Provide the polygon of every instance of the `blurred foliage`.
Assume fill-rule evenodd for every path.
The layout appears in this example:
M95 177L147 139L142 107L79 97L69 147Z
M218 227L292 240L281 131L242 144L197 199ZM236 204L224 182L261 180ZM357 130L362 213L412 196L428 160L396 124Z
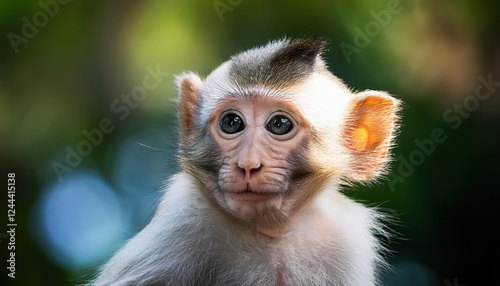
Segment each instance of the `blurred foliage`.
M5 180L9 172L16 172L16 280L6 277L7 239L1 235L2 285L74 285L89 280L101 261L111 254L111 248L87 264L63 264L56 247L49 248L41 216L44 199L61 183L53 169L54 162L64 163L68 147L75 148L86 138L81 131L98 129L102 118L109 118L114 126L77 166L63 175L63 180L90 170L115 192L122 205L122 218L128 226L111 238L102 236L103 241L125 240L147 223L164 182L176 169L175 154L176 136L174 75L186 70L193 70L205 75L234 53L281 37L322 36L331 40L331 47L325 56L332 71L356 90L371 89L387 90L403 100L402 127L397 142L391 175L377 185L347 190L347 194L368 204L387 209L396 218L392 228L399 237L387 242L394 251L389 259L395 270L385 277L386 285L452 285L456 280L461 285L498 285L500 215L498 211L500 160L500 87L494 83L500 81L500 23L498 19L499 3L467 0L434 2L430 0L284 1L243 0L187 1L174 0L122 1L94 1L42 0L38 1L5 1L0 4L0 110L0 171ZM150 73L148 67L166 73L138 104L128 108L129 114L122 119L113 108L114 102L123 103L123 96L130 95ZM417 152L425 153L417 143L432 139L432 131L441 127L446 138L407 171L402 166ZM488 99L474 101L478 88L491 94ZM67 221L65 225L78 234L80 222ZM447 114L457 116L461 121L457 128ZM343 45L354 47L356 51L347 55ZM469 109L460 114L458 104L467 105ZM486 88L480 78L495 82ZM5 203L0 206L3 214L7 213ZM36 32L25 27L29 21ZM0 229L0 234L5 233L5 223Z

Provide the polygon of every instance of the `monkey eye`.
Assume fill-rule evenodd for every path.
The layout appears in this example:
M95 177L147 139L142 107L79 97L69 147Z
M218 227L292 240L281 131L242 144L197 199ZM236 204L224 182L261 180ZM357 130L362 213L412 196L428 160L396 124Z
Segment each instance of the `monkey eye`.
M276 135L283 135L289 133L293 128L293 124L290 119L282 115L277 115L273 117L272 117L270 121L268 123L266 127L267 130L272 133Z
M224 133L229 134L233 134L241 131L245 128L243 121L240 116L237 115L233 113L228 113L220 120L219 124L220 128Z

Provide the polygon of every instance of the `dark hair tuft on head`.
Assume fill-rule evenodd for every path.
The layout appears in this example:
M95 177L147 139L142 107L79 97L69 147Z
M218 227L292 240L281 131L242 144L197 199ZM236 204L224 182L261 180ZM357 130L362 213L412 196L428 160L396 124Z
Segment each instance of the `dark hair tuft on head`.
M233 57L230 70L230 77L238 86L259 85L265 85L275 87L283 87L303 80L313 72L316 66L323 65L321 55L326 49L328 45L328 41L322 38L306 38L304 39L284 39L276 42L272 42L265 46L243 52Z
M271 60L270 65L275 66L283 65L285 66L298 64L303 65L308 65L311 67L313 67L316 61L318 55L321 55L325 50L328 44L328 41L322 38L307 38L305 39L299 39L293 40L289 42L279 51L275 55Z

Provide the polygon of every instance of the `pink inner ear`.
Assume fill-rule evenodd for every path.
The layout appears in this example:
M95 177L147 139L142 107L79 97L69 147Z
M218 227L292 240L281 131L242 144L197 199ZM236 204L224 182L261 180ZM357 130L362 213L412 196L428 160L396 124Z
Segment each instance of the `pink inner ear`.
M182 80L180 87L179 113L179 118L181 130L181 134L183 141L188 140L193 133L194 123L195 117L195 113L197 109L198 97L198 93L195 85L186 78Z
M377 96L367 96L356 103L351 113L352 119L351 125L352 127L350 136L352 141L351 148L357 151L365 151L376 147L381 143L389 139L392 130L394 125L395 115L395 109L394 102L389 98Z
M377 95L375 91L375 95L367 95L358 99L353 103L347 123L344 135L346 139L346 147L353 151L352 164L354 171L351 176L358 180L367 180L380 173L387 160L390 144L390 139L393 131L396 125L396 120L397 102L387 95Z
M368 131L365 127L361 126L357 128L352 132L353 140L353 144L355 149L359 151L365 151L368 145L368 140L369 136Z

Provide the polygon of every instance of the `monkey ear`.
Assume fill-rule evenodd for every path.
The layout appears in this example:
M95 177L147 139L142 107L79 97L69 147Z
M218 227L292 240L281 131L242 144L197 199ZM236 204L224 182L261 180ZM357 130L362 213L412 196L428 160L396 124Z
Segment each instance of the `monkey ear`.
M386 93L378 91L366 91L356 94L349 111L347 122L344 135L346 146L351 152L350 173L346 175L350 180L361 181L370 180L383 174L389 161L389 153L394 135L397 129L398 119L397 113L399 109L399 101Z
M200 107L200 98L199 91L203 85L203 82L197 74L189 72L176 76L176 81L179 92L178 106L178 113L181 135L181 139L183 143L187 143L191 139L194 134L195 128L196 117Z

